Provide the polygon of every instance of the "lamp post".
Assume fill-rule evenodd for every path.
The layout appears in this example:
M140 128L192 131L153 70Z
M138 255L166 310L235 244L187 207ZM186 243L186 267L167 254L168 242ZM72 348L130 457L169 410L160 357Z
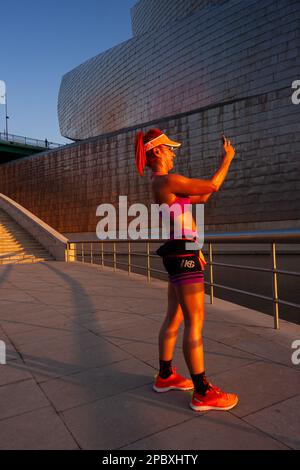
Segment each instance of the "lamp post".
M4 81L0 80L0 104L5 104L5 110L6 128L6 138L8 141L8 119L9 119L7 107L7 98L6 85Z
M7 91L5 94L5 106L6 122L6 137L8 141L8 119L9 119L7 107Z

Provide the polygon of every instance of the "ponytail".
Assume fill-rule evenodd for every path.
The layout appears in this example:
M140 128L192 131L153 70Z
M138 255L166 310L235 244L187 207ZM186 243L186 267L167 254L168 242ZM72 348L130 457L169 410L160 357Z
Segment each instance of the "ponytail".
M140 176L144 176L143 175L144 168L146 164L146 154L144 144L144 135L142 131L140 131L136 134L135 141L135 159L136 167Z
M137 132L135 139L135 159L136 167L140 176L143 176L144 168L148 164L151 168L151 163L147 162L147 156L151 158L152 154L149 149L146 157L145 144L149 142L163 134L161 130L156 128L152 128L144 135L142 131Z

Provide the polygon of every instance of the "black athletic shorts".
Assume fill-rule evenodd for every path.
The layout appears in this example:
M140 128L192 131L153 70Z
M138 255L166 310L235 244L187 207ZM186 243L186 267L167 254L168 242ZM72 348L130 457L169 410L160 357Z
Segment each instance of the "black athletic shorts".
M183 285L197 283L204 283L204 275L199 256L199 250L191 251L186 251L184 247L186 240L175 240L166 243L157 250L157 254L162 257L162 260L165 268L169 275L169 281L175 285Z

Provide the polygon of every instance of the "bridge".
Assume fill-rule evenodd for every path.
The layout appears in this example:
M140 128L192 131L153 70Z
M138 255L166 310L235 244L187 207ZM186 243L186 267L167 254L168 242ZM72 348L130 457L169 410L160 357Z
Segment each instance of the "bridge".
M57 143L51 142L46 139L44 140L40 140L18 135L4 133L0 133L0 164L10 161L18 159L18 158L30 155L44 151L60 147L62 145Z

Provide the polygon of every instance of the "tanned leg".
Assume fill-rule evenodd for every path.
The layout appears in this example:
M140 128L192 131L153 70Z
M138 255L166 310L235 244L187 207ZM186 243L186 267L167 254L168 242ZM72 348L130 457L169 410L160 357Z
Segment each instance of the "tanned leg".
M167 361L172 360L175 346L177 338L179 327L183 319L183 315L181 307L178 301L176 291L173 285L169 282L168 289L168 304L167 313L164 321L161 327L159 335L159 356L160 360Z
M204 370L204 357L202 335L202 331L204 319L204 284L198 283L180 286L176 286L177 297L183 313L185 326L183 341L183 350L185 359L188 367L191 374L201 374Z

